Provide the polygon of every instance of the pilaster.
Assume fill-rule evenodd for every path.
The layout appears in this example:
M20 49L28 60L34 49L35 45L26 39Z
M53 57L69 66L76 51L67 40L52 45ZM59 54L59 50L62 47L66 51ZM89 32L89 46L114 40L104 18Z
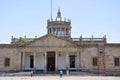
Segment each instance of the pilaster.
M76 61L76 66L77 70L80 70L80 57L79 52L77 52Z
M105 61L104 57L105 59L105 48L104 43L99 43L98 46L98 64L99 72L100 74L104 74L105 72L105 64L104 59Z
M22 69L24 72L25 64L25 52L22 52Z

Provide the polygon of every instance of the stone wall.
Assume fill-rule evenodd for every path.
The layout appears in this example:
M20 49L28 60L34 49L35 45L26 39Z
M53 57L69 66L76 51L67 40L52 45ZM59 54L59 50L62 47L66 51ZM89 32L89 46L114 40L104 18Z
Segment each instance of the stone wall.
M81 47L62 47L64 48L60 47L32 47L20 48L22 49L18 48L0 48L0 71L19 70L20 70L22 65L21 64L21 55L20 53L21 51L26 52L37 52L37 54L40 50L40 52L55 51L59 53L60 52L68 52L70 56L70 52L76 52L72 54L78 55L76 54L79 53L79 63L75 63L77 64L75 65L78 66L78 64L81 66L79 68L86 71L97 72L98 72L98 66L93 66L92 62L94 57L98 58L98 48L95 44L95 46L83 47L85 46ZM114 63L114 57L119 57L120 59L120 46L110 45L105 45L105 69L106 73L110 73L112 74L117 73L115 74L119 73L120 75L120 66L115 66ZM7 58L5 57L10 58L10 65L9 67L5 67L4 64L4 59Z
M94 72L98 70L98 66L93 66L92 61L92 60L95 56L97 59L98 55L98 50L96 46L92 47L84 48L82 48L81 53L81 60L80 58L81 62L80 60L81 64L81 68L86 71L90 71Z
M0 71L11 71L15 70L13 71L20 70L20 54L19 54L17 49L13 48L0 48ZM10 58L10 66L6 67L4 66L4 62L5 58Z
M120 46L111 46L107 45L105 49L105 64L106 72L111 73L119 73L120 75L120 66L115 66L114 63L114 59L115 57L119 57L120 60Z

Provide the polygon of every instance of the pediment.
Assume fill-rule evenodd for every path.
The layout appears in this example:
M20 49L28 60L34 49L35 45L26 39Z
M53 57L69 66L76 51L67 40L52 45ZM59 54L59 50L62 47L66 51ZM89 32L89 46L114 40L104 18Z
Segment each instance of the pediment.
M31 46L34 47L32 46L37 47L70 47L77 46L70 41L69 40L65 40L59 37L52 34L48 34L44 36L36 39L33 41L32 41L28 44L25 46Z

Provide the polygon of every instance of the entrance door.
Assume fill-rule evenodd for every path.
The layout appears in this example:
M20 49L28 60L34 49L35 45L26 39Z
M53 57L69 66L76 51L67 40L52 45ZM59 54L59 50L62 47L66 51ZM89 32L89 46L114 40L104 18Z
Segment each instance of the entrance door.
M34 59L33 55L30 55L30 68L33 68L34 66Z
M47 52L47 71L55 71L55 52Z
M70 68L75 68L75 55L71 55L70 58Z

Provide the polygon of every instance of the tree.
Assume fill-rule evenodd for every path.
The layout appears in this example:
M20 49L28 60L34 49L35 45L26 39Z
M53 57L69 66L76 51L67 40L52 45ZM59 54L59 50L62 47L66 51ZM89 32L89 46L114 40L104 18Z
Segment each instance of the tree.
M26 38L19 37L21 38L17 39L16 39L11 43L16 44L25 44L29 42L30 41Z

